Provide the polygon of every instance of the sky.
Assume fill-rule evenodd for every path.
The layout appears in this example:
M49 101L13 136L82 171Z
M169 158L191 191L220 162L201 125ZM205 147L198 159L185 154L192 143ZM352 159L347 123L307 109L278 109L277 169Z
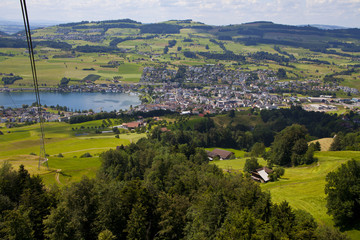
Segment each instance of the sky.
M360 28L360 0L26 0L30 22L55 23L59 23L76 22L85 20L88 21L111 20L128 18L145 23L152 23L175 19L191 19L212 25L219 25L238 24L255 21L271 21L275 23L294 25L314 24L333 25L348 27L355 27ZM20 1L10 0L0 0L0 20L15 21L22 21Z

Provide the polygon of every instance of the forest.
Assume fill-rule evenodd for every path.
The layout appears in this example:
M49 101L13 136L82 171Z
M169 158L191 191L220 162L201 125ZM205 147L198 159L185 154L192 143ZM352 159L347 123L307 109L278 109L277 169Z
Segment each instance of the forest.
M340 231L324 225L318 225L309 213L291 208L286 201L276 204L272 203L270 194L261 190L259 184L250 179L249 175L223 173L217 166L208 164L207 155L203 149L193 147L186 143L176 145L152 139L142 139L136 143L104 152L101 156L101 167L95 179L83 177L81 181L60 189L56 187L46 190L39 176L31 176L23 166L14 171L6 161L0 168L0 238L5 239L285 239L324 239L329 236L333 239L348 239Z
M136 112L132 115L122 113L118 115L115 112L73 117L70 124L98 119L118 118L124 122L135 121L140 115L148 124L149 131L146 137L128 145L122 145L104 152L99 157L101 164L94 178L83 177L80 181L60 186L45 186L41 177L30 174L22 165L15 169L5 160L0 168L0 239L190 239L349 239L338 228L320 223L307 211L292 208L287 201L276 202L272 200L270 193L262 189L260 184L251 179L250 171L259 167L256 157L264 157L267 167L272 167L275 172L271 177L271 181L277 181L289 167L315 165L317 160L313 153L320 150L319 144L306 144L311 140L319 138L325 133L332 134L338 131L332 147L336 150L358 145L358 126L355 122L357 116L351 112L344 116L331 115L318 112L307 112L298 107L293 108L259 112L253 109L243 113L231 111L221 115L211 115L200 118L178 115L169 111L155 111L146 113ZM325 188L327 208L335 223L342 230L357 228L359 204L356 200L359 196L360 165L358 161L349 161L327 175ZM246 150L253 158L246 160L244 172L228 172L211 163L203 147L222 147ZM170 124L165 119L155 125L153 116L163 116L174 119ZM253 121L238 121L239 118L249 118ZM340 148L335 149L336 143L340 143ZM170 131L163 131L165 125ZM251 122L257 123L254 127Z

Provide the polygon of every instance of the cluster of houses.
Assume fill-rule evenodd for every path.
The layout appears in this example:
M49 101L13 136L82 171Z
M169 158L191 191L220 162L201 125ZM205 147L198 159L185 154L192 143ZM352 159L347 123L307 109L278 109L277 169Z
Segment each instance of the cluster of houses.
M167 82L172 82L181 78L181 81L187 83L193 83L206 85L210 85L216 83L223 83L231 85L240 87L244 87L246 85L244 83L249 80L253 83L268 81L271 82L278 80L275 74L272 70L263 70L251 71L240 68L235 69L227 68L223 65L219 64L217 65L211 64L200 66L191 66L185 67L185 70L180 77L177 75L178 71L165 65L157 67L145 67L141 78L139 82L163 83Z
M275 109L293 104L323 103L327 105L335 103L346 104L340 99L335 99L331 97L313 98L308 97L301 98L276 94L277 91L284 92L293 92L297 90L305 91L315 91L327 93L341 90L345 92L358 93L358 89L339 86L335 84L325 84L318 80L290 81L279 82L275 74L272 70L264 70L250 71L239 68L237 69L230 69L220 65L191 66L186 67L181 80L177 79L177 71L170 67L165 65L158 67L145 67L140 83L146 86L151 84L150 88L142 88L137 91L151 95L154 99L153 103L138 106L139 111L148 111L160 109L165 109L184 112L191 109L195 114L199 111L210 112L226 111L243 107L250 107L269 110ZM199 87L191 88L186 88L182 87L181 82L197 83ZM315 110L319 111L336 110L336 107L330 106L321 106Z
M0 123L5 123L10 124L7 126L11 126L12 122L13 123L39 122L38 111L37 107L15 108L6 108L0 107ZM68 112L56 113L52 111L43 111L42 114L43 119L48 122L67 122L70 118L70 117L78 115L84 114L86 113ZM87 113L85 114L90 114L91 113Z

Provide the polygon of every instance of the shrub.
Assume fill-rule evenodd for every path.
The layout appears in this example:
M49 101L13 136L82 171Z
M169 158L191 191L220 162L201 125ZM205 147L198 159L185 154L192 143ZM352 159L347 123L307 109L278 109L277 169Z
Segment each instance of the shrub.
M91 154L87 152L88 153L84 153L84 154L79 157L81 158L85 158L92 157L92 155Z

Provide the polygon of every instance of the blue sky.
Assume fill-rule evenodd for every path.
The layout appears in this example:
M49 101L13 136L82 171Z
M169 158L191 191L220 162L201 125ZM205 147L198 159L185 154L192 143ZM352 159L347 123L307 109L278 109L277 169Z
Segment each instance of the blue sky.
M247 22L264 20L278 23L294 25L309 24L316 24L335 25L349 27L356 27L360 28L360 0L27 0L30 21L37 22L70 22L86 20L92 21L129 18L146 23L163 21L173 19L191 19L209 24L216 25L238 24ZM20 1L12 0L0 0L0 20L21 21Z

